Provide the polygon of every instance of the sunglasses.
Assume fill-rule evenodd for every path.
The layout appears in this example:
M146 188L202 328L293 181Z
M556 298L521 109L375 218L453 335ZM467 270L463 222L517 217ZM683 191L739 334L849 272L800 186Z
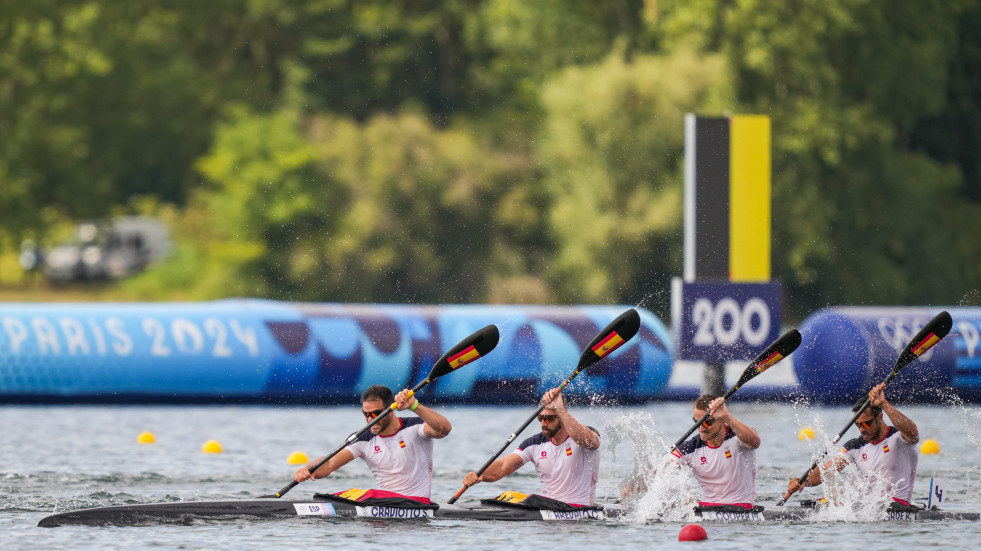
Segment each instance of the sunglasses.
M855 424L857 427L868 430L871 425L878 420L875 418L873 418L867 421L856 421Z
M540 422L545 422L550 423L555 421L558 417L558 415L551 415L541 414L537 416L537 418Z
M376 418L384 412L387 408L377 409L379 410L369 411L361 411L367 420L372 420Z
M718 420L714 418L709 418L704 421L702 421L701 425L706 428L709 428ZM698 422L698 419L697 419L693 417L693 421Z

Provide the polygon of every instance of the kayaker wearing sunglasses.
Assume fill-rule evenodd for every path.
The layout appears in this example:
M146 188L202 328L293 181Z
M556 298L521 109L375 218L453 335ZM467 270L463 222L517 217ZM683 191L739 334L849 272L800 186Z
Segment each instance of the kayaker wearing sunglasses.
M565 399L557 387L544 393L540 403L546 405L538 417L542 432L526 439L511 453L496 460L478 477L476 472L470 472L463 478L463 484L468 487L480 482L494 482L509 475L528 462L534 463L542 488L541 495L512 494L521 497L506 500L513 502L544 504L538 497L556 501L574 507L586 507L594 505L600 460L600 437L597 431L578 422L567 409Z
M367 463L379 486L379 490L370 490L367 497L394 497L386 494L394 494L424 503L430 503L433 468L433 440L445 437L451 430L451 424L444 416L421 404L415 397L407 398L409 390L403 390L395 397L389 388L381 385L375 385L368 388L361 396L362 412L366 420L371 421L390 408L392 403L398 402L398 411L408 410L418 416L405 418L389 414L312 474L308 467L321 461L316 460L296 471L293 478L298 482L325 477L356 458L360 458ZM357 490L343 496L362 502L366 497L363 491Z
M701 509L725 509L735 507L739 509L753 509L756 496L755 484L756 470L756 450L762 441L756 431L730 414L723 398L710 394L703 394L694 401L693 420L697 422L708 410L713 413L698 427L698 434L681 444L671 455L674 460L690 467L702 491L702 499L697 502Z

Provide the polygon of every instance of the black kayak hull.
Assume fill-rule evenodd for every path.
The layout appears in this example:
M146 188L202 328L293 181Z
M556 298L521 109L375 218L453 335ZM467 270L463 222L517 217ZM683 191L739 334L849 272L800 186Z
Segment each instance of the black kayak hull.
M53 514L42 519L37 526L50 527L67 525L120 526L171 524L187 524L203 521L229 520L238 518L267 519L299 517L397 519L446 519L469 520L541 521L597 520L614 519L623 517L623 512L616 508L567 512L510 507L441 505L438 510L375 506L357 506L349 504L313 500L290 500L271 498L241 500L185 501L100 507ZM799 507L782 507L760 512L705 512L701 514L702 521L723 522L774 522L804 520L814 514L815 509ZM889 513L888 520L903 521L981 521L981 513L942 511L932 510L915 512Z

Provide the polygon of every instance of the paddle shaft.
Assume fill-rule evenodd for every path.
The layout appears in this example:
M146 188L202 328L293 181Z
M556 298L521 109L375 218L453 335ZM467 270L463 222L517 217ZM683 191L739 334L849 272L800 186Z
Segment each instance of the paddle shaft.
M490 466L513 442L537 417L545 408L547 404L542 404L537 409L523 424L510 435L506 441L494 455L490 457L487 461L476 473L479 478ZM558 389L560 394L568 384L582 371L588 366L581 365L564 381L559 385ZM447 502L447 504L453 504L467 491L468 487L463 485Z
M314 472L343 450L349 445L354 443L359 437L398 408L398 402L393 402L387 409L356 432L349 435L345 442L331 452L315 464L309 468L312 480ZM295 479L286 486L276 493L273 497L279 498L283 496L299 483ZM430 383L431 381L428 377L409 391L407 398L413 397L415 393Z
M757 356L744 371L735 385L722 396L723 403L736 392L741 386L784 358L792 353L801 344L801 336L795 328L784 334ZM712 410L708 410L672 447L668 453L672 453L712 414Z

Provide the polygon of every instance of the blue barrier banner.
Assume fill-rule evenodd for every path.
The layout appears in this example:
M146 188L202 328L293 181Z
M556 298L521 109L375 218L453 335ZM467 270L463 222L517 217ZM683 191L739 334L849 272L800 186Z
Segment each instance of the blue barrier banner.
M819 310L806 318L800 326L803 342L792 358L802 395L817 401L833 403L852 403L889 375L903 349L916 333L941 310L947 310L953 318L952 330L944 339L899 372L886 390L889 400L941 402L960 399L976 401L981 398L981 309L958 307L837 307Z
M722 281L687 282L675 277L672 292L672 327L674 332L677 351L676 359L720 364L729 361L754 358L780 336L781 310L781 286L778 282L760 283L734 283Z
M214 402L351 403L371 384L383 384L397 391L422 381L445 351L470 334L491 323L498 326L502 340L491 354L470 366L439 379L426 389L427 397L463 403L491 403L534 400L572 373L583 349L598 331L630 307L626 306L392 305L368 304L290 303L260 300L229 300L203 303L50 304L0 303L0 401ZM643 325L632 340L576 379L566 393L618 401L643 401L657 396L670 377L674 349L666 328L655 315L638 308Z

